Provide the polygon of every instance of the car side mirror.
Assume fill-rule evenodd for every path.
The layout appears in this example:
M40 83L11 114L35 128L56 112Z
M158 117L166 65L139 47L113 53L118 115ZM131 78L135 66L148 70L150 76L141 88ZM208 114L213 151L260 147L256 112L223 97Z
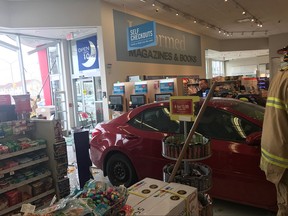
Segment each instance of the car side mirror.
M246 137L246 143L251 146L259 146L261 145L261 141L262 131L258 132L256 132L252 133Z

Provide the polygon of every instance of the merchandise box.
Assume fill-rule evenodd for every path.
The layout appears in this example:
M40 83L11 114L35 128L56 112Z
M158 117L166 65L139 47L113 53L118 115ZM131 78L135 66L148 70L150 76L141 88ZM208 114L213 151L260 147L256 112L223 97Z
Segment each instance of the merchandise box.
M197 188L189 186L176 183L169 183L169 184L135 206L133 207L135 215L167 215L180 216L184 215L195 216L199 216L198 205L198 199Z
M158 180L150 178L146 178L136 183L128 188L128 191L129 195L126 204L127 204L133 207L159 190L168 185L168 184L169 183Z

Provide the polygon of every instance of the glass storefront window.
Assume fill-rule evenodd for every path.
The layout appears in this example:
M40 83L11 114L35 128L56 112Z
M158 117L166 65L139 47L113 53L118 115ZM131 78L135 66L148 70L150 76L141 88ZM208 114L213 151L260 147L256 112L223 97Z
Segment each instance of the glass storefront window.
M4 35L0 35L0 67L1 71L0 88L0 94L9 94L11 95L22 94L21 76L19 68L18 55L18 51L16 46L16 42L8 36ZM12 45L11 48L5 44Z
M224 69L224 65L223 61L216 61L212 60L212 77L223 76L225 76Z

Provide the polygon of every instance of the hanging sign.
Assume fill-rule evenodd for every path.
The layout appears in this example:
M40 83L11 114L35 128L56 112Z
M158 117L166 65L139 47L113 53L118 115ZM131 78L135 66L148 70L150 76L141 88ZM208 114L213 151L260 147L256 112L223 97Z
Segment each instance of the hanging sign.
M97 46L97 37L96 35L94 36L76 41L77 50L78 62L79 71L94 69L100 68L99 67L98 53Z
M143 48L154 46L156 46L156 25L154 21L150 21L152 22L147 22L143 24L130 27L127 30L127 43L128 51Z
M196 117L195 111L194 107L196 102L199 102L200 99L199 96L171 96L170 99L170 117L172 120L189 121L194 121Z
M134 89L135 87L135 94L147 94L148 91L147 86L147 82L135 82Z

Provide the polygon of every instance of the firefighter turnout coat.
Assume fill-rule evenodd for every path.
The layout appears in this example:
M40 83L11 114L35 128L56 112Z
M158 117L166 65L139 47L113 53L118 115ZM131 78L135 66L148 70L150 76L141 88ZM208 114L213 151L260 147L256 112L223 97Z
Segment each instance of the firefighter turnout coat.
M261 141L261 162L260 167L266 174L267 179L273 183L278 183L281 179L284 172L288 167L288 71L284 71L282 72L278 72L273 78L270 84L267 100L263 125L263 129Z

